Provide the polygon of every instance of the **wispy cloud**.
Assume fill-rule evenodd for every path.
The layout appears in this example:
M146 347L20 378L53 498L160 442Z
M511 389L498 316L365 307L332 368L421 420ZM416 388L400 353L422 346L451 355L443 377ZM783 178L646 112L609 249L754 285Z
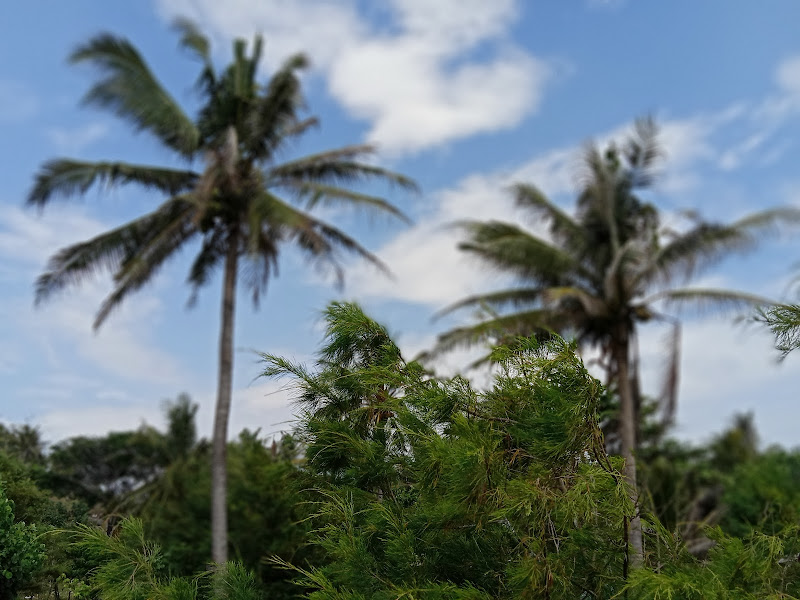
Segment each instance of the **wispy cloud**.
M67 128L61 127L51 129L46 133L58 153L72 155L80 154L85 148L102 139L108 134L109 128L107 124L102 122L93 122L84 126Z
M626 0L585 0L586 6L593 9L617 9L623 6L626 2Z
M38 113L40 105L39 99L32 89L27 85L21 82L0 79L0 122L14 122L23 121L31 118Z
M41 217L14 207L5 207L0 216L0 261L6 268L4 276L13 282L0 299L0 313L15 317L3 326L7 338L2 347L3 355L17 356L25 359L6 365L14 372L25 364L45 364L45 375L37 377L36 383L28 386L32 404L46 402L50 394L46 390L60 389L107 390L123 380L138 386L159 385L178 386L188 378L179 361L158 347L155 334L160 324L161 304L153 295L141 294L137 302L124 305L96 335L92 328L93 312L110 288L109 277L99 277L63 294L40 309L34 308L31 287L51 253L62 246L87 238L105 229L104 224L84 216L80 210L56 209ZM69 377L69 384L59 383L58 377Z

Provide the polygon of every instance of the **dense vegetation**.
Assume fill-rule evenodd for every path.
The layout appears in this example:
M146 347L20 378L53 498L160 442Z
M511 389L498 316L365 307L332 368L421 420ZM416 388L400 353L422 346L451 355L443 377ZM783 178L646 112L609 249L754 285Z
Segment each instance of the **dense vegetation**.
M166 406L169 427L163 432L147 427L97 438L71 438L46 451L29 426L2 430L0 517L6 598L18 593L37 597L164 598L270 597L357 598L417 597L522 598L610 598L624 592L631 598L791 598L800 595L800 453L773 448L760 451L750 418L743 416L704 447L681 444L653 425L640 453L640 512L643 524L644 555L641 566L632 565L626 530L635 513L619 457L609 456L602 435L601 412L610 400L606 388L587 372L573 345L557 337L544 342L525 337L491 352L497 373L490 390L477 390L464 378L438 379L417 362L406 362L387 332L353 304L331 304L326 339L312 368L264 354L264 376L292 378L304 416L293 436L271 441L245 430L229 446L232 563L210 574L210 444L194 437L195 407L185 395Z
M261 42L236 41L231 65L215 71L207 39L189 23L180 22L181 45L201 60L201 110L193 120L169 97L134 47L124 39L102 34L79 48L71 58L100 67L101 77L86 98L146 130L189 163L186 171L114 162L50 161L37 175L28 203L43 207L55 196L82 194L98 183L136 184L164 195L164 203L152 213L55 254L36 286L40 300L103 269L112 271L115 287L98 316L98 324L120 301L147 283L173 254L192 239L201 244L188 278L195 293L218 267L224 271L217 421L212 440L197 438L196 406L186 394L165 405L166 430L149 427L45 444L35 426L0 426L0 599L241 600L306 597L316 600L414 598L698 598L799 598L800 586L800 452L760 444L750 416L742 415L706 445L694 446L669 437L675 390L651 400L639 390L636 324L655 319L678 322L660 311L666 301L748 306L764 300L743 292L679 287L730 251L752 247L764 229L800 220L797 209L778 208L725 225L695 221L683 231L662 228L656 207L642 198L659 152L655 123L644 119L628 142L586 152L587 180L570 215L526 182L514 187L518 203L549 229L546 239L509 222L461 222L466 238L461 248L515 278L517 287L461 300L452 308L479 307L485 319L443 335L436 350L489 341L492 384L480 390L463 377L439 378L426 363L406 360L386 330L354 304L333 302L325 312L327 331L314 365L298 364L277 355L263 354L263 377L289 379L303 414L292 433L273 440L247 429L229 442L226 420L231 399L232 333L237 284L243 274L256 302L273 274L281 247L289 242L340 271L337 251L346 250L383 265L352 238L309 212L323 202L403 216L386 200L349 189L354 182L376 179L413 189L406 177L360 161L372 148L357 145L279 163L280 150L316 122L299 116L301 56L292 58L264 85L257 81ZM756 318L771 327L784 354L800 346L798 306L763 307ZM589 374L578 351L588 345L599 349L607 371L604 383Z

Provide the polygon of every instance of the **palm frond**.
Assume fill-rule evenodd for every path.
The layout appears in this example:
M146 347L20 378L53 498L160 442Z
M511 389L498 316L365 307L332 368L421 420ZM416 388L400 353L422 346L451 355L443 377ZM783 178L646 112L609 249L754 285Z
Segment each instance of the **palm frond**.
M284 237L280 227L273 223L273 219L270 215L271 211L271 200L268 196L258 201L250 203L248 217L248 226L245 239L246 251L243 269L243 281L250 290L254 306L258 307L261 295L266 288L270 278L278 275L278 263L279 247Z
M305 119L297 121L293 124L289 124L284 132L284 136L291 137L299 136L311 129L319 126L320 122L318 118L314 117L310 117Z
M681 338L681 326L678 321L674 321L667 345L667 354L668 360L663 381L660 402L662 413L662 421L667 427L673 424L677 408Z
M133 222L86 241L63 248L50 258L44 272L37 279L35 286L35 304L39 305L67 286L75 285L104 271L114 271L124 258L138 243L138 226Z
M653 117L645 117L635 120L633 135L626 140L622 150L630 169L628 176L632 187L637 188L652 186L655 179L654 167L656 163L664 154L658 142L658 128Z
M220 229L213 229L204 236L200 250L195 257L190 268L187 278L187 282L191 285L192 291L186 306L192 307L196 303L200 288L207 284L211 277L213 270L224 260L225 254L224 230Z
M581 306L581 311L591 318L603 317L606 313L606 304L602 298L598 298L582 288L574 286L560 286L547 288L543 292L543 297L548 304L556 305L566 303L564 302L576 303Z
M759 240L765 233L775 232L782 226L795 225L800 224L800 209L792 207L778 207L749 215L729 225L700 222L689 230L676 236L658 250L646 267L637 278L637 282L648 284L657 280L667 282L678 276L687 280L727 256L734 252L746 252L755 248Z
M775 207L762 211L748 215L736 221L730 225L731 228L746 232L752 235L760 234L775 233L779 232L782 227L787 226L795 226L800 225L800 208L792 206L784 206L780 207Z
M139 130L146 130L156 135L164 144L185 156L190 156L198 149L199 133L192 121L159 82L134 46L124 39L108 34L101 34L75 50L70 57L72 63L90 62L100 70L101 78L86 94L83 102L111 109L119 116L129 121Z
M37 305L47 300L55 293L104 271L118 274L130 267L131 261L142 253L153 240L158 239L179 222L188 227L192 205L175 201L169 201L155 211L85 242L72 245L59 251L49 260L45 272L37 279L35 301Z
M646 306L658 302L669 308L681 309L688 308L702 313L709 312L725 312L761 306L772 306L777 302L761 296L745 292L708 288L679 288L659 291L642 300L641 304Z
M34 185L27 198L27 203L32 206L43 207L55 195L68 196L86 193L93 185L106 183L110 185L135 183L144 187L158 190L168 195L173 195L185 190L196 182L198 175L192 171L185 171L119 162L89 162L66 159L58 159L46 162L36 175Z
M211 59L210 47L210 43L208 39L197 27L194 22L184 18L177 18L173 24L173 29L180 34L180 39L179 43L180 47L186 49L199 58L203 63L203 68L197 82L198 87L208 94L216 84L216 77Z
M250 290L252 303L255 308L259 308L262 295L266 290L270 279L278 276L278 248L271 236L262 236L262 245L254 252L250 252L243 258L241 278L246 288Z
M501 271L540 283L551 285L564 282L565 278L573 277L578 274L588 277L574 257L564 250L531 234L515 225L497 221L481 222L463 221L455 224L467 233L467 241L460 243L458 248L474 255L489 265Z
M314 227L325 240L334 248L340 248L365 260L370 263L382 272L385 276L391 276L391 272L388 266L375 255L358 243L355 239L339 229L324 222L318 220L314 220Z
M115 287L111 294L104 299L95 317L93 328L98 329L108 316L129 294L138 290L152 280L165 262L174 256L193 236L200 234L195 224L196 204L181 198L172 198L155 211L138 220L141 239L137 245L131 248L114 274Z
M287 137L300 135L313 121L305 121L306 127L297 127L300 122L297 113L302 104L301 85L297 72L308 67L308 60L305 55L298 54L289 58L277 73L273 74L265 94L259 98L248 115L248 129L245 141L252 155L261 159L268 159Z
M510 306L515 307L533 304L541 300L544 288L522 288L518 289L504 290L491 293L474 295L465 298L447 306L436 313L434 318L439 318L464 308L482 308L486 307L496 310L501 310Z
M368 261L384 273L389 274L388 268L378 257L368 251L353 238L337 228L313 217L307 213L295 208L278 197L265 191L260 196L258 201L263 215L269 215L271 221L263 226L272 230L272 236L277 231L281 237L294 241L307 254L332 268L340 285L343 281L343 272L337 255L340 250L354 254Z
M585 229L573 218L548 199L538 188L530 184L515 184L512 188L517 205L531 211L535 216L544 218L550 222L550 231L561 240L572 238L585 238Z
M382 198L357 192L337 186L313 182L296 185L297 192L301 195L308 198L306 209L313 210L317 205L334 206L342 206L346 208L358 208L373 213L384 213L395 217L406 223L411 223L410 219L395 206Z
M678 277L688 280L734 251L745 251L753 247L754 241L751 236L730 227L701 223L686 232L676 237L658 250L646 266L637 277L637 283L648 284L658 280L666 282Z
M353 145L308 156L270 168L267 174L269 182L279 186L291 187L308 182L331 183L351 183L372 180L380 180L413 191L417 191L417 185L412 179L405 176L383 168L358 162L358 159L374 154L374 147L367 145Z

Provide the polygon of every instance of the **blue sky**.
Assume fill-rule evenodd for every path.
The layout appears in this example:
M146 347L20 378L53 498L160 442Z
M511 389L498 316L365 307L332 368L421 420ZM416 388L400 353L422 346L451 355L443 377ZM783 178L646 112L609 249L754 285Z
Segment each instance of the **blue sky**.
M684 208L698 210L705 218L727 220L773 205L800 202L798 163L800 132L800 6L792 0L757 3L744 0L650 2L634 1L394 0L384 3L350 0L160 0L119 3L74 0L69 3L13 3L0 20L0 86L0 315L0 421L40 424L47 439L135 427L143 421L161 424L161 401L185 391L201 404L200 431L208 436L215 390L219 280L207 286L196 308L185 311L187 252L94 334L91 316L109 285L103 276L34 310L32 285L50 253L154 207L159 198L131 189L100 189L79 201L53 204L42 216L22 206L38 165L56 156L174 164L174 158L145 135L136 135L111 115L79 106L93 72L66 64L70 50L101 30L125 36L135 43L174 96L190 109L197 104L191 88L199 66L179 51L169 25L177 15L193 19L213 38L216 61L227 62L232 38L262 32L266 40L266 76L291 53L305 50L314 65L304 80L309 108L323 124L296 148L298 153L367 141L379 145L381 163L416 178L423 190L419 196L382 190L416 221L411 227L335 214L326 215L361 239L387 262L395 276L388 280L362 264L352 264L342 293L302 258L288 251L259 311L252 310L242 294L236 328L236 366L232 434L245 426L271 432L289 428L291 391L274 382L256 380L259 369L254 349L309 359L320 339L320 311L331 298L356 299L392 330L409 356L430 346L438 332L470 315L432 323L431 314L456 298L504 284L500 278L486 274L455 250L457 236L444 225L460 218L520 219L504 189L515 181L533 182L567 208L573 200L581 146L590 138L601 142L624 134L636 117L652 113L661 125L666 158L658 185L648 196L669 218ZM798 446L796 390L800 387L798 356L777 365L769 336L753 327L733 326L731 317L685 315L677 435L697 442L725 426L735 411L753 411L764 442ZM776 238L748 257L728 260L697 282L790 299L800 239ZM646 391L657 392L665 330L645 327L640 340ZM447 357L438 367L448 373L467 362L464 353Z

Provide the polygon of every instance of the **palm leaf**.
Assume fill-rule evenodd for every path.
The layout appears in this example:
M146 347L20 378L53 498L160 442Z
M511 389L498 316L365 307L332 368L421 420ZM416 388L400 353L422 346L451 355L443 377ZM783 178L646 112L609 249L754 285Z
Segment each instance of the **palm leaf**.
M185 156L190 156L198 149L199 133L194 124L157 80L134 46L124 39L103 33L76 49L69 58L72 63L91 62L102 72L101 79L89 90L84 99L85 103L113 109L117 115L129 121L139 130L146 130L154 134L167 146Z
M216 84L216 78L210 52L210 43L208 39L196 26L192 21L184 18L177 18L173 24L173 29L180 34L180 39L179 43L180 47L188 50L203 62L203 68L197 82L199 88L206 93L210 93Z
M55 195L69 196L77 194L85 194L93 185L105 183L109 185L135 183L144 187L158 190L168 195L173 195L190 187L197 181L198 175L194 172L117 162L87 162L68 159L50 160L42 166L36 176L34 185L26 200L29 205L42 207Z
M35 286L35 304L40 304L48 300L55 293L70 285L76 285L102 271L112 271L117 268L123 259L138 242L139 229L136 223L129 223L87 241L63 248L50 258L44 272L37 279Z
M646 306L658 302L663 303L665 307L680 309L687 308L692 308L697 311L702 312L710 311L717 312L723 312L758 306L770 306L776 304L773 300L753 294L728 290L707 288L677 288L657 292L642 300L641 304Z
M313 182L311 182L295 186L299 194L309 198L306 208L312 211L317 205L334 206L340 205L349 208L359 208L370 212L387 213L407 223L412 221L396 207L382 198L375 196L360 193L337 186Z
M225 257L225 232L221 229L215 229L205 234L200 250L195 257L190 268L187 282L192 286L192 291L186 306L192 307L196 303L200 288L208 283L214 270Z
M305 121L306 127L298 127L299 120L296 114L302 103L301 84L296 72L308 67L308 59L300 53L289 58L282 67L271 79L265 95L259 97L255 106L248 115L248 129L246 143L252 155L264 159L268 159L287 137L298 135L317 120Z
M595 296L585 290L575 286L561 286L548 288L543 291L543 297L548 304L562 304L565 302L577 302L582 308L582 312L586 314L589 318L595 318L602 317L607 314L607 306L603 299Z
M579 263L568 252L533 235L514 225L497 221L481 222L464 221L454 224L467 233L467 241L460 243L458 248L476 256L486 263L502 272L513 274L522 278L549 285L559 282L576 274L588 276Z
M622 150L630 167L628 176L631 186L635 188L647 187L653 184L655 179L654 166L657 160L664 154L658 142L658 128L652 116L635 120L633 135L626 140Z
M352 237L339 229L322 221L314 220L314 228L318 231L320 236L328 242L332 247L341 249L367 261L380 270L384 275L391 276L391 272L387 265L376 256L360 244ZM334 265L338 271L339 267Z
M417 190L416 183L410 178L383 168L358 162L354 159L362 158L374 153L374 147L367 145L353 145L304 157L269 169L268 178L274 185L292 187L310 182L329 183L348 183L359 182L373 179L382 180L409 190Z
M517 307L532 304L541 300L543 288L522 288L518 289L504 290L491 293L475 295L467 297L444 308L437 312L434 318L438 318L464 308L482 308L487 307L496 310L501 310L510 306Z
M746 252L756 247L759 237L765 234L778 232L784 226L800 224L800 209L792 207L778 207L749 215L729 225L721 225L701 222L686 232L676 236L659 250L638 277L637 281L648 283L660 279L666 282L678 276L688 279L725 257L733 252Z
M35 301L38 305L47 300L55 293L70 285L74 285L94 276L100 271L110 271L120 275L131 267L131 261L145 250L151 241L161 239L165 231L176 222L181 222L187 228L193 206L187 203L171 200L155 211L87 241L72 245L59 251L49 260L45 272L37 279Z
M585 231L578 222L554 204L535 186L528 184L515 184L512 188L517 205L530 211L536 216L550 221L552 233L562 240L573 238L581 239L585 237Z
M281 237L292 240L305 252L315 259L323 262L333 269L340 286L343 281L343 272L338 257L339 250L355 254L371 263L388 275L389 270L383 262L359 244L356 240L337 228L313 217L307 213L295 208L275 195L265 191L259 195L258 202L261 214L270 216L270 221L261 225L273 234L277 231Z
M172 198L155 211L137 221L140 229L141 241L129 251L114 274L115 287L111 294L103 301L96 315L93 327L97 330L109 315L129 294L138 290L149 282L168 259L172 258L190 239L200 233L194 224L195 204L180 198Z

